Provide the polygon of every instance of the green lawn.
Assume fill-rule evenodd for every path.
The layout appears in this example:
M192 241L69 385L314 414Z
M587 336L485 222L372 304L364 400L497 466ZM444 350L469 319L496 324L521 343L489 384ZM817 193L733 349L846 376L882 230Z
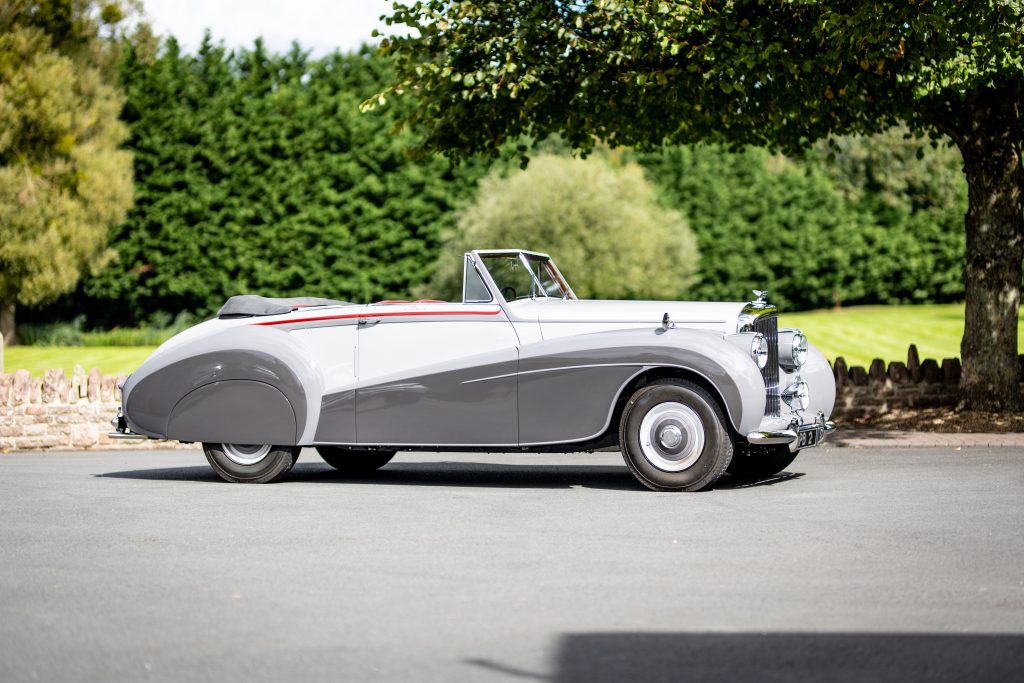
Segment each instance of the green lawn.
M64 347L15 346L4 348L4 372L10 374L19 369L28 369L33 375L42 376L46 369L62 368L67 376L71 376L74 365L79 364L88 372L92 367L98 367L102 373L109 375L126 375L135 370L155 348L151 346Z
M881 358L886 361L906 361L907 347L912 343L916 344L921 359L934 358L940 362L944 358L958 357L964 322L964 304L938 305L892 306L866 306L845 308L838 311L826 310L797 313L781 313L780 326L799 328L806 333L811 342L820 348L829 360L842 355L849 366L860 365L867 367L874 358ZM1024 337L1018 336L1018 353L1024 353Z
M843 355L848 365L869 365L872 359L881 358L886 361L905 360L908 344L917 344L921 359L958 357L963 328L963 304L940 305L851 307L837 311L827 310L797 313L783 313L780 321L783 326L801 328L830 360ZM18 346L5 349L5 372L11 373L23 367L39 377L48 368L63 368L69 376L76 362L88 370L97 366L105 374L128 374L138 367L154 348L149 346L91 347L37 347ZM1024 353L1024 336L1018 342L1019 352Z

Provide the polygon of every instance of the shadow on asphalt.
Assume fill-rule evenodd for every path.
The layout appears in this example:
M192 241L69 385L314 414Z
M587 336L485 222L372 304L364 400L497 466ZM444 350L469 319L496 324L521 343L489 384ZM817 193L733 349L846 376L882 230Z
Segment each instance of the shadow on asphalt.
M482 463L440 461L433 463L394 463L368 475L354 477L341 474L332 469L319 469L312 463L301 469L297 468L288 476L291 481L334 483L352 482L365 484L502 488L548 488L552 489L578 487L609 490L638 490L642 489L625 467L584 465L573 467L561 465L501 465Z
M579 486L586 488L613 490L644 490L624 467L600 466L524 466L440 461L435 463L392 463L373 473L358 476L344 475L322 463L298 463L281 483L387 485L517 488L568 488ZM186 481L224 483L208 466L146 469L103 473L96 477L160 481Z
M619 683L623 681L667 682L686 681L745 683L763 683L777 681L881 682L958 681L977 683L1019 680L1024 667L1024 636L1015 634L819 633L722 634L704 633L625 633L566 634L558 641L554 675L529 671L489 659L464 659L464 664L522 680L555 681L561 683Z
M713 489L732 489L747 488L765 486L770 486L791 481L804 477L804 473L784 471L768 477L754 478L743 478L726 475L717 482Z
M209 466L195 466L193 467L159 468L120 471L96 474L92 476L100 478L130 479L156 481L180 481L195 482L224 483Z
M392 463L371 474L356 476L344 475L324 464L316 462L298 463L281 483L363 484L498 488L548 488L553 489L578 487L608 490L645 491L624 466L507 465L442 461L434 463ZM94 475L103 478L224 483L208 466L132 470L105 473ZM715 489L732 489L774 485L797 479L804 474L784 472L779 475L756 480L735 478L727 475L716 484Z

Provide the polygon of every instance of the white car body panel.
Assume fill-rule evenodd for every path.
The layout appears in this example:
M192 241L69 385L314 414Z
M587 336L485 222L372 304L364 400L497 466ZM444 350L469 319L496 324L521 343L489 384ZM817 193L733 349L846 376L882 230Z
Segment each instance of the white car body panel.
M356 361L357 325L339 325L325 328L310 328L293 330L289 334L307 348L323 374L324 380L324 391L328 393L338 391L356 384Z
M513 327L498 305L458 304L387 305L387 317L376 318L377 322L359 325L358 381L360 385L371 384L383 377L401 376L412 370L420 371L434 365L483 353L505 349L514 353L519 341ZM431 313L445 314L436 318L426 315ZM412 313L415 317L403 317Z
M542 338L548 340L566 336L655 325L660 325L666 312L677 327L710 330L731 334L736 332L736 320L744 305L728 302L688 302L569 300L553 298L540 298L529 300L525 299L508 304L511 315L517 320L538 320Z

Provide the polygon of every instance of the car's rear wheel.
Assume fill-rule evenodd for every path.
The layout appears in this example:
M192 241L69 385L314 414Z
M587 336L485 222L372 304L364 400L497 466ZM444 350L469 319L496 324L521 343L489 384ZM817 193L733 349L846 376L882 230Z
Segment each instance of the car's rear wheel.
M397 452L393 450L378 450L358 449L328 446L316 446L317 450L323 460L341 473L353 475L366 474L376 470L388 463Z
M782 471L792 463L800 451L791 452L788 445L756 446L748 444L741 446L737 445L732 459L726 471L731 475L739 478L752 479L772 476Z
M708 488L725 472L732 456L732 446L723 412L717 401L704 389L695 383L678 379L663 379L644 386L635 392L625 407L620 424L620 444L626 464L639 481L649 488L661 491L696 491Z
M283 446L248 444L203 443L203 447L207 460L218 475L226 481L236 483L270 483L280 480L291 470L299 455L301 448L296 446Z

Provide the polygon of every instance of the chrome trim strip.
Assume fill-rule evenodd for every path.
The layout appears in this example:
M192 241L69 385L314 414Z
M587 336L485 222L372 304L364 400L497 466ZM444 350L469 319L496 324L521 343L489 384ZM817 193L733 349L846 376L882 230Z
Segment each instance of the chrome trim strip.
M559 371L566 370L609 367L656 367L652 365L640 363L606 363L602 364L589 364L562 366L525 371L464 381L460 384L468 384L517 376Z
M483 255L512 255L521 253L546 259L550 259L549 254L522 249L514 249L489 249L475 250L471 253Z

